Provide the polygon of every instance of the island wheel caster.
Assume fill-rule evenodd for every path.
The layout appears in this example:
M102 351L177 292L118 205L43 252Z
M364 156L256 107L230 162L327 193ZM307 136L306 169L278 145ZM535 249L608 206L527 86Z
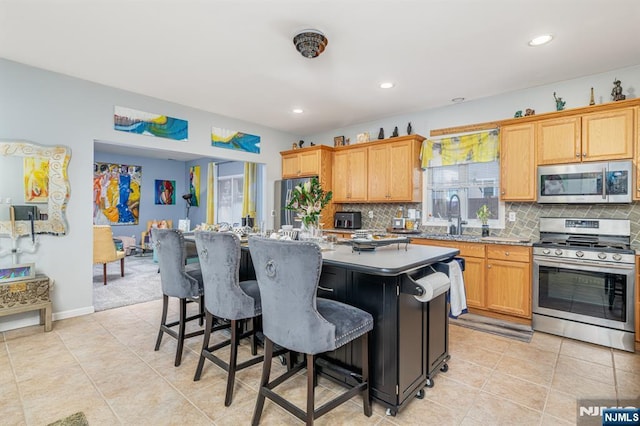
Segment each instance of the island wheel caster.
M387 416L390 416L395 417L397 413L397 411L390 408L387 408L386 413Z
M425 391L424 389L420 389L416 394L415 398L416 397L418 399L424 399L425 395Z
M428 378L426 382L425 387L429 388L433 388L434 384L434 383L433 379Z
M449 367L447 363L445 363L440 369L441 372L447 372Z

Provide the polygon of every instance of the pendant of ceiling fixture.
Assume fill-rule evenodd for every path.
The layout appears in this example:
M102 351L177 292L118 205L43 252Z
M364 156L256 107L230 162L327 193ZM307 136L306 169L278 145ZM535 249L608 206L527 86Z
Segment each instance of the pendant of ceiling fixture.
M313 29L307 29L296 34L293 38L293 42L299 52L306 58L314 58L320 55L324 51L327 44L328 44L328 40L321 31Z

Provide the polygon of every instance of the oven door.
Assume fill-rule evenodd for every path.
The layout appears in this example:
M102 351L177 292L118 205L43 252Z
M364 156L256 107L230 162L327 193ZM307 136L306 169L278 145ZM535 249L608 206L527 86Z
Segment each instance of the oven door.
M534 257L533 286L533 313L615 329L634 332L634 306L635 266L631 265L604 263L588 261Z

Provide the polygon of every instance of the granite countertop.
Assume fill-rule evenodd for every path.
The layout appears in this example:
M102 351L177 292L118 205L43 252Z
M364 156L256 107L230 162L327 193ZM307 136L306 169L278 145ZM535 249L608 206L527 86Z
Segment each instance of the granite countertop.
M412 239L426 239L461 242L468 242L490 244L503 244L512 245L531 246L535 242L528 238L506 237L493 236L487 237L482 237L478 235L469 234L457 235L452 235L444 233L411 233L401 232L395 233L384 230L374 230L370 233L377 233L396 234L399 236L405 236ZM348 233L355 232L355 230L341 229L325 229L322 231L340 233ZM639 248L639 255L640 253L640 246Z

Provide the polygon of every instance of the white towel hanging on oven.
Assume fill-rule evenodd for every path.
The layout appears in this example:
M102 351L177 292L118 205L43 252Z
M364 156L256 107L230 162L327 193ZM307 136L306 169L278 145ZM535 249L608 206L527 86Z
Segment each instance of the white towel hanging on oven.
M449 278L451 283L450 292L450 310L449 317L455 318L464 313L468 313L466 301L466 297L464 285L464 280L462 270L457 260L455 259L447 263L449 270Z

